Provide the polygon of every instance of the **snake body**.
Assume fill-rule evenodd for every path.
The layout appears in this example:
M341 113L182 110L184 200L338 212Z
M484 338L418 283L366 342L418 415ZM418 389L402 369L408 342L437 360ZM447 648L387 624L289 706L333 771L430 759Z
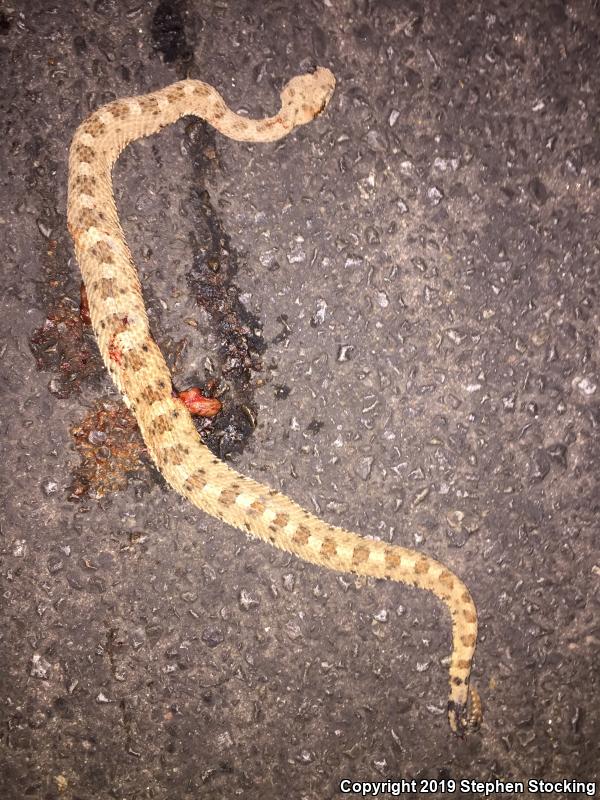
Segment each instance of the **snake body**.
M291 79L281 93L281 110L273 117L255 120L232 113L215 88L197 80L184 80L150 94L114 101L91 114L78 128L71 143L69 159L68 224L86 288L92 324L104 362L135 417L151 457L169 484L198 508L223 521L310 562L337 571L392 580L430 591L445 603L451 615L453 633L448 710L450 728L460 736L477 725L482 712L476 690L468 685L477 636L477 617L474 602L464 583L442 564L420 552L364 538L322 521L282 494L240 474L212 455L200 438L187 407L172 394L171 374L150 331L138 274L120 224L112 186L112 168L121 151L132 141L154 134L185 115L198 115L230 139L255 142L275 141L316 117L326 106L336 85L331 71L318 67L314 72Z

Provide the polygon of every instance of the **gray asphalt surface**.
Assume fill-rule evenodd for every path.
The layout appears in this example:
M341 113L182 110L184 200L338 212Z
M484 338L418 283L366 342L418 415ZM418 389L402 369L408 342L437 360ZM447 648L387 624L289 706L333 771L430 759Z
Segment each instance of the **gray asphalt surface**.
M341 798L340 780L600 780L598 481L600 408L598 325L600 262L599 12L596 2L242 2L17 2L0 4L3 231L2 306L0 317L2 469L0 695L0 798L149 800L203 798ZM435 555L465 579L479 607L480 638L473 672L486 712L480 732L460 741L449 733L445 712L450 629L443 607L425 592L337 575L290 558L198 512L166 487L124 428L95 430L99 415L123 414L79 313L79 277L66 227L67 149L76 126L91 110L112 99L147 92L188 76L215 84L235 110L258 116L274 113L282 84L316 63L332 68L339 84L327 113L278 145L242 145L220 138L192 118L126 150L114 179L123 223L141 272L156 339L168 355L178 389L197 382L222 396L225 412L206 434L210 445L243 472L280 489L333 523ZM118 450L127 464L117 491L99 491L96 470L115 470ZM86 436L93 468L81 467Z

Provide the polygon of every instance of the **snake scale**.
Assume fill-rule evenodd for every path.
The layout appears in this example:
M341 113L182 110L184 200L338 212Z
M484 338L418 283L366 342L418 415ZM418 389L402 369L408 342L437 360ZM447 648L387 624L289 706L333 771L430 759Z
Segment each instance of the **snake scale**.
M335 86L334 75L326 68L316 68L313 72L292 78L281 92L281 109L273 118L251 119L232 113L216 89L198 80L184 80L147 95L117 100L96 110L78 127L71 144L69 157L68 224L87 292L91 320L103 360L138 423L146 446L159 470L173 488L204 512L310 562L337 571L392 580L430 591L446 605L451 615L453 636L448 713L451 730L460 735L476 727L482 714L478 693L468 684L477 636L477 617L474 602L465 584L444 565L422 553L362 537L326 523L280 493L240 474L212 455L201 440L188 409L172 392L171 374L150 331L138 274L120 224L112 186L112 168L122 150L132 141L151 135L186 115L194 115L207 121L225 136L238 141L271 142L289 134L295 127L310 122L326 108Z

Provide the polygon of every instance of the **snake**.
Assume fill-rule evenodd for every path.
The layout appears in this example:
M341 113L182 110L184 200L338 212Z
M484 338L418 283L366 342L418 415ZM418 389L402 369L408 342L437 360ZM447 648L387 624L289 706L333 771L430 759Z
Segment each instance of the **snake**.
M223 522L313 564L339 572L390 580L431 592L448 607L452 624L452 649L449 665L448 719L451 730L460 737L477 728L482 716L480 696L469 680L477 638L477 611L468 587L451 570L425 553L361 536L323 521L278 491L239 473L214 455L202 441L187 407L173 392L170 371L150 329L138 272L120 224L112 183L112 169L121 152L130 142L150 136L187 115L201 118L229 139L248 142L275 142L324 112L337 84L331 70L319 66L288 81L280 93L281 107L276 115L256 120L232 111L215 88L199 80L185 79L148 94L115 100L92 112L77 128L69 148L67 221L87 295L91 322L102 358L125 402L135 416L149 455L170 486L196 507Z

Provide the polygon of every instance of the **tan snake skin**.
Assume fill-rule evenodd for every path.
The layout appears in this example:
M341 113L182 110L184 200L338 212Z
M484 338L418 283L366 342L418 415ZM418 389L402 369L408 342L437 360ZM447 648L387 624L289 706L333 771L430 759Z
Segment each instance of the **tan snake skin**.
M430 591L444 602L452 617L453 645L450 667L449 723L453 731L461 735L479 724L481 707L476 690L468 687L477 634L477 614L471 595L461 580L442 564L421 553L367 539L323 522L282 494L236 472L215 457L201 441L187 407L173 395L170 371L150 332L138 274L120 224L112 188L112 168L121 151L134 140L154 134L187 114L201 117L226 136L239 141L270 142L285 136L298 126L309 122L324 110L335 88L335 78L329 70L319 67L312 73L293 78L281 92L281 109L273 118L252 120L233 113L214 88L200 81L185 80L150 94L114 101L91 114L77 129L69 153L68 224L87 291L91 319L103 359L121 393L135 415L150 455L169 484L198 508L219 519L308 561L337 571L393 580Z

